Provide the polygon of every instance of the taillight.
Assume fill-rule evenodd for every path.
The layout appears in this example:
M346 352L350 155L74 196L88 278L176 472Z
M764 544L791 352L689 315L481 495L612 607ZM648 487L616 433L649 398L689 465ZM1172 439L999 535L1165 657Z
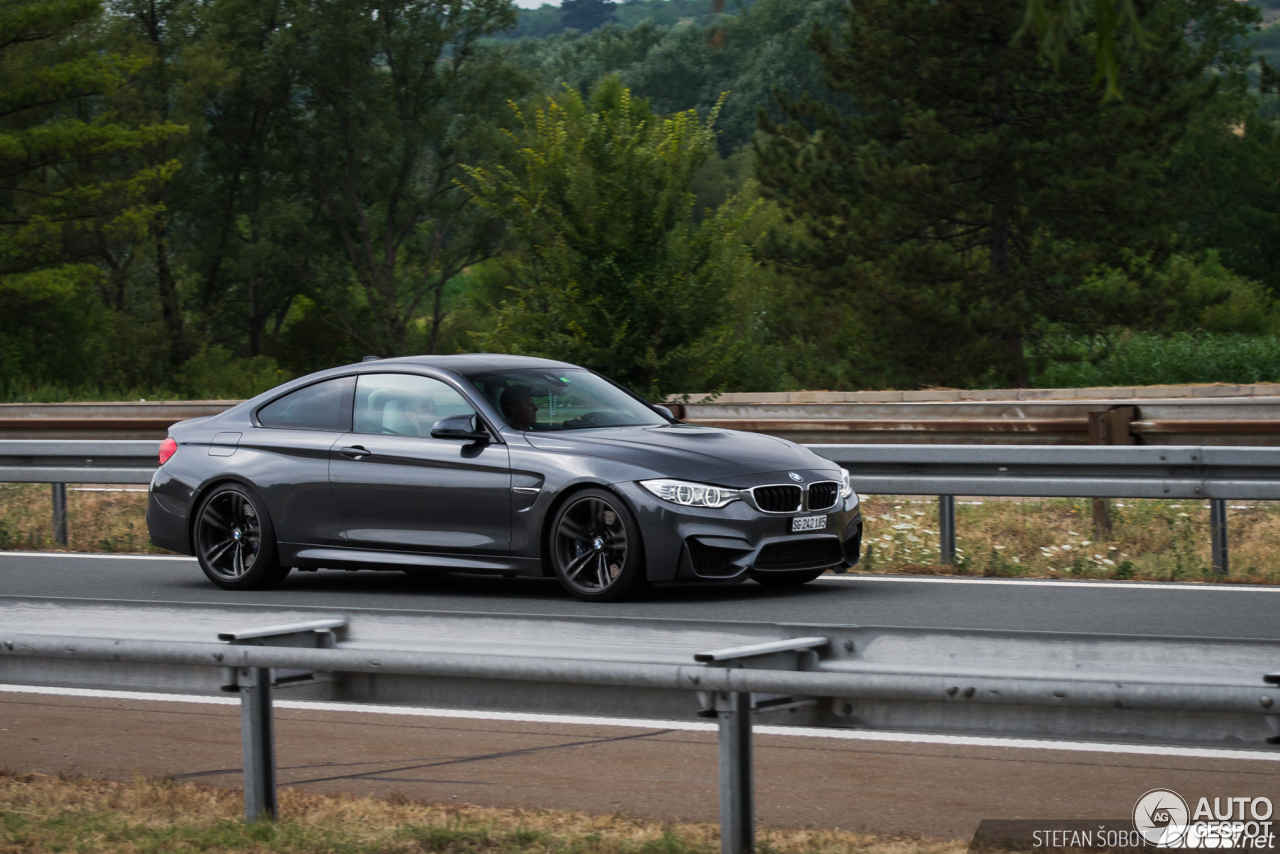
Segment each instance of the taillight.
M160 446L158 454L159 465L164 465L174 454L178 447L176 440L171 437L164 440Z

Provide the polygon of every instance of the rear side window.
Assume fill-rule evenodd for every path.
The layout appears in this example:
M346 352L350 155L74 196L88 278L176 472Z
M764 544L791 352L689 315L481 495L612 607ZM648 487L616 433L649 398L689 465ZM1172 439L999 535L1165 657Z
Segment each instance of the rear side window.
M313 384L280 397L258 410L258 420L264 427L342 432L348 431L351 425L353 377L343 377Z

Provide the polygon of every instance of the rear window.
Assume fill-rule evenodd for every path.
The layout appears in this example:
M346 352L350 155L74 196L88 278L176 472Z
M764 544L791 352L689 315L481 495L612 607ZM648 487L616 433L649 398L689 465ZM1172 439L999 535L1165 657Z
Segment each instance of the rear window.
M352 394L355 381L354 377L343 377L313 384L278 398L259 409L257 415L259 423L265 427L340 432L346 432L351 428L352 408Z

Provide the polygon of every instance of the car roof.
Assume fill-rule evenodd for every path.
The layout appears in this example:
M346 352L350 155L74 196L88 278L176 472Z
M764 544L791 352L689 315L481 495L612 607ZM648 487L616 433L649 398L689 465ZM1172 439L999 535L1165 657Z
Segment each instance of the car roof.
M535 357L501 354L473 353L469 354L437 355L394 357L361 363L361 367L368 369L396 365L410 365L426 367L436 367L458 372L466 372L480 370L555 368L559 369L579 367L569 363Z

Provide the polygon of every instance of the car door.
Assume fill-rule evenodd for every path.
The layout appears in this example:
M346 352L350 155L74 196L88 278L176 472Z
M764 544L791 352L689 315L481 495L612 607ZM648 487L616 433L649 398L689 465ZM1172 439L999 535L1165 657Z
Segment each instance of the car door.
M430 438L431 428L439 419L462 414L480 418L464 396L443 380L415 374L372 373L358 377L353 429L333 447L330 464L330 482L346 528L346 541L352 547L399 551L484 554L505 554L510 550L511 502L509 460L506 444Z
M249 477L266 500L279 543L335 545L345 541L345 528L334 500L329 480L330 451L351 426L355 376L346 376L310 384L275 399L259 408L255 415L255 427L239 439L234 453L227 458L235 470Z

